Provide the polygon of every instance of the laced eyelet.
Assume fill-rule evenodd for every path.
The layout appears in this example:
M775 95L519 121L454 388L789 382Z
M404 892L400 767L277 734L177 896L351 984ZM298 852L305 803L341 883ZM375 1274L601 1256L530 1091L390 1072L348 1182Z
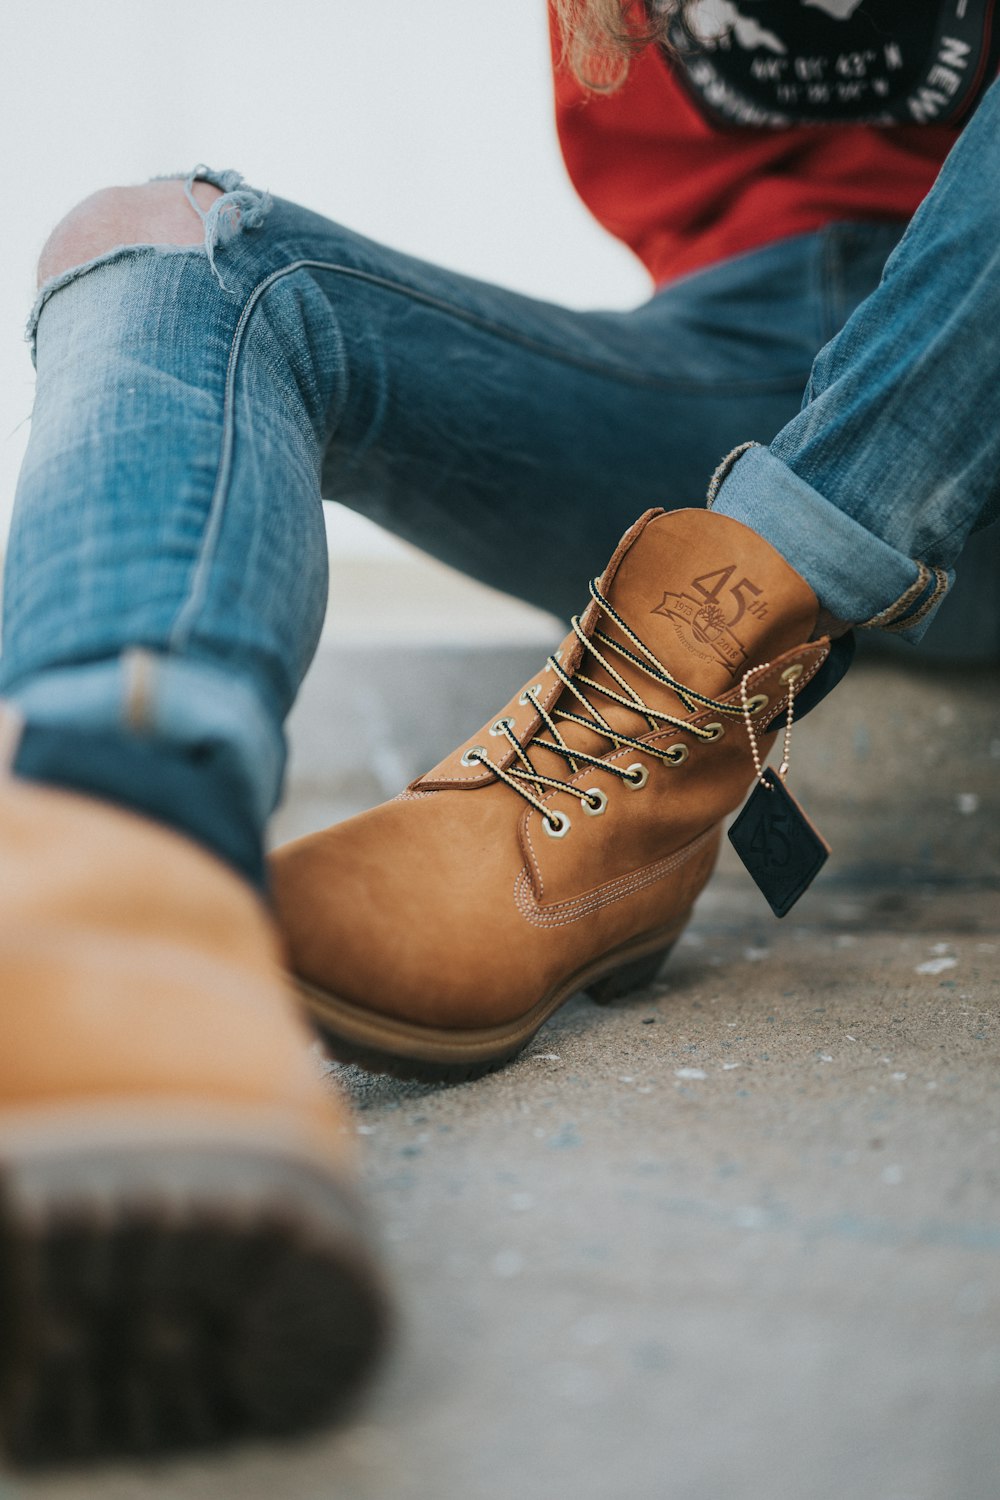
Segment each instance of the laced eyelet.
M547 835L553 838L563 838L568 832L571 825L569 817L563 813L554 813L543 816L542 825Z
M563 654L562 647L551 654L556 661L561 661ZM546 662L544 669L544 671L549 672L553 670L551 662Z
M781 673L780 680L785 683L790 683L796 681L804 673L804 665L800 663L794 663L788 667Z
M705 742L712 742L721 739L725 733L725 727L720 723L714 722L703 727L703 735L702 737Z
M684 763L688 758L689 754L689 750L687 746L683 744L677 744L664 752L667 763L675 766Z
M635 763L627 767L623 778L625 785L634 790L638 790L646 785L649 777L649 767L641 763Z
M487 753L485 747L481 746L473 746L466 750L459 761L462 766L469 767L482 764L482 759Z
M491 736L498 737L504 734L504 730L508 728L512 728L515 722L513 718L508 717L504 717L497 720L489 730Z
M768 704L770 700L767 694L759 693L748 698L747 703L747 709L749 713L753 714Z
M529 689L525 689L519 697L518 702L522 705L526 705L530 703L529 693L536 695L541 692L541 683L536 683Z
M608 804L607 794L598 788L589 788L580 799L583 810L587 815L596 816L602 815Z

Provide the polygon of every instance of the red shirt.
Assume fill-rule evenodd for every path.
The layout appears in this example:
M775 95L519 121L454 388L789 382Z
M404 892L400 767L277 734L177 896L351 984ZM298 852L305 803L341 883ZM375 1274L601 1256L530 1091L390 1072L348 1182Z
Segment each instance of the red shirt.
M611 95L588 94L567 71L556 66L556 109L559 138L567 170L580 196L601 224L635 251L657 284L784 237L815 230L834 220L907 221L929 189L958 132L958 124L814 124L763 128L711 123L661 52L652 46L633 62L625 86Z

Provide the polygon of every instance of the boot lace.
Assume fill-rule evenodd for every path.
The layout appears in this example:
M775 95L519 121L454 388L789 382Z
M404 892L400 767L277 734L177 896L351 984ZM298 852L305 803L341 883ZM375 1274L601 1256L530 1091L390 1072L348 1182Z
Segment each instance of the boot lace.
M540 800L543 789L566 793L579 800L586 814L600 815L607 804L607 794L595 786L583 791L566 780L544 774L531 760L532 750L549 750L564 759L574 777L584 765L614 777L635 790L648 780L648 767L638 763L625 767L569 746L556 721L575 724L607 738L615 749L630 747L669 766L678 766L688 758L688 747L682 743L661 749L613 727L579 685L644 717L651 731L669 724L700 741L712 742L725 732L721 722L700 726L649 705L609 658L610 653L656 682L671 689L690 713L700 706L738 720L767 699L749 700L747 705L722 703L680 683L614 609L594 579L590 584L590 595L634 647L634 652L599 629L588 638L577 615L570 624L579 641L622 691L618 692L579 670L573 678L560 666L559 653L548 656L544 670L552 671L589 717L565 708L546 709L540 701L541 684L526 689L519 701L531 704L539 713L551 738L538 733L525 743L514 731L511 719L499 718L490 732L504 736L515 752L516 762L504 769L493 760L482 745L473 747L463 755L464 764L482 764L541 814L546 832L560 838L571 826L567 814L554 811Z

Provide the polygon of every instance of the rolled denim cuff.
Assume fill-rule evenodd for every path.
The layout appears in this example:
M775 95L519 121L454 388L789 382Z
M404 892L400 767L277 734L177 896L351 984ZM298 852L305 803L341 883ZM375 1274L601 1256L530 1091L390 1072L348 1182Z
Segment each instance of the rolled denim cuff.
M249 681L201 662L179 659L135 648L112 660L50 670L8 687L5 696L25 722L43 728L94 735L122 730L141 740L179 749L213 745L224 750L230 775L246 787L248 804L260 829L279 799L285 763L285 745L280 725L270 716Z
M839 509L763 446L753 446L743 453L720 484L710 504L713 510L745 523L771 544L808 583L825 609L836 618L850 624L879 626L914 642L923 636L954 575L938 569L934 572L900 552Z

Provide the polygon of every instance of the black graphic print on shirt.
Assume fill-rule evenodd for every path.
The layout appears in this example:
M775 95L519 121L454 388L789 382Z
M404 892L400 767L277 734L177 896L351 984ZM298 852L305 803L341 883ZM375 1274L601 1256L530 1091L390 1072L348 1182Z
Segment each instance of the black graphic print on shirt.
M686 12L684 28L675 21L671 37L678 54L671 60L704 113L718 123L741 126L781 126L802 123L864 122L885 125L953 122L967 114L997 73L1000 56L1000 28L992 23L996 0L943 0L935 5L918 0L697 0Z

